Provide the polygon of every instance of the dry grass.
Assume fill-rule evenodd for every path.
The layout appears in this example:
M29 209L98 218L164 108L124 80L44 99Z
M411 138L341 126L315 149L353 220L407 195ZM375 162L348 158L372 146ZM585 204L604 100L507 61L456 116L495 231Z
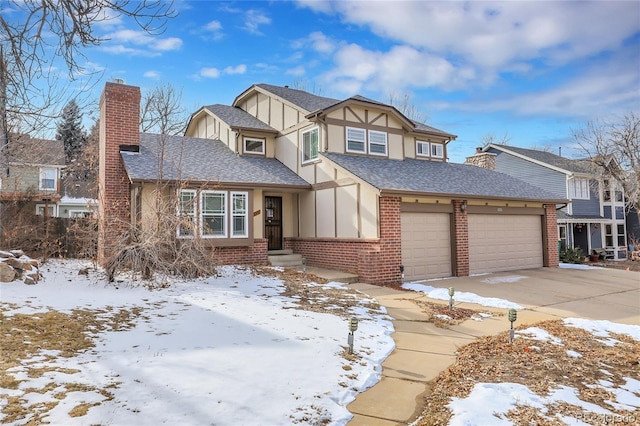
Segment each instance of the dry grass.
M141 309L135 308L130 310L109 308L102 310L75 309L69 313L50 311L30 315L22 314L6 315L4 312L17 307L5 304L0 310L0 336L2 340L2 347L0 353L0 388L9 390L18 390L21 382L10 373L21 370L31 379L41 378L53 374L63 374L68 376L68 381L61 383L49 382L45 385L20 390L20 394L53 392L53 396L58 400L64 399L69 392L82 391L91 391L99 393L107 400L114 398L107 388L100 388L74 382L73 377L79 370L64 368L56 364L57 357L70 358L93 348L95 338L101 331L115 331L124 330L133 326L133 320L141 314ZM42 424L44 415L56 406L59 402L36 403L30 404L22 397L5 393L0 389L0 398L7 402L2 409L4 416L3 423L10 424L24 419L30 415L29 425ZM80 416L85 414L92 404L81 404L71 410L70 416Z
M639 363L640 343L625 335L612 336L620 342L609 347L588 332L578 328L565 326L561 320L538 323L535 327L542 328L562 341L562 345L517 336L512 345L508 343L508 332L493 336L480 338L476 341L459 349L455 363L437 377L432 385L432 392L426 397L423 415L419 426L448 424L451 414L446 405L454 398L466 398L476 383L520 383L541 396L547 396L553 390L563 386L571 387L577 390L581 400L598 405L617 414L621 418L633 416L638 419L638 413L616 409L605 401L616 398L605 389L591 386L602 380L610 381L616 388L625 383L624 378L640 379L640 368ZM559 414L574 418L596 417L596 413L584 413L582 408L567 404L556 404L550 407L545 417L539 411L527 406L519 406L508 414L508 418L516 425L536 424L541 425L564 424L549 418L555 414ZM576 351L581 357L570 357L566 351Z

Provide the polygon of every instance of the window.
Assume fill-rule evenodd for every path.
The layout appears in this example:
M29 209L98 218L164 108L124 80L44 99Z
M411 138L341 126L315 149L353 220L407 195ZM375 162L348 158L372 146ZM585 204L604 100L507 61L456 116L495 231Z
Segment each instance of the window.
M249 192L210 191L180 190L179 197L178 213L181 218L177 233L179 237L188 237L201 236L205 238L249 238Z
M567 248L567 230L566 225L559 225L558 228L559 239L560 245L560 249L563 250Z
M621 224L617 224L617 242L618 247L626 247L626 238L625 225Z
M56 184L57 170L54 168L41 168L40 171L39 190L56 190Z
M586 178L579 178L575 177L570 182L570 197L573 199L590 199L589 190L589 180Z
M416 146L416 151L418 156L429 156L430 151L429 144L428 142L422 141L417 141Z
M369 153L377 155L387 155L387 134L384 132L369 130Z
M442 158L444 157L443 144L431 143L431 156L437 158Z
M347 127L346 129L347 147L347 152L354 152L365 153L365 130Z
M248 222L247 193L231 192L232 204L232 237L248 237Z
M250 154L265 154L265 139L248 138L244 138L244 152Z
M178 230L178 237L195 236L196 222L196 218L195 214L196 210L196 191L192 190L182 190L179 197L178 212L179 221Z
M605 247L613 247L613 236L612 225L610 224L606 224L605 227Z
M46 210L47 214L45 214L49 217L55 217L55 205L51 204L49 205L40 204L36 205L36 215L44 216Z
M201 232L203 237L226 237L227 234L226 229L226 192L212 191L203 191L201 195L201 221L202 227Z
M318 158L319 134L319 130L317 127L310 130L306 131L302 133L302 163L310 162Z

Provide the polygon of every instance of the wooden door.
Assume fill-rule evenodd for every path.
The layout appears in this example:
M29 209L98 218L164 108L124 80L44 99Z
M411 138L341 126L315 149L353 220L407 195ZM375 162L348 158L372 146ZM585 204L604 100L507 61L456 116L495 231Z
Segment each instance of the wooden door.
M282 250L282 197L266 196L265 199L265 235L268 240L268 250Z

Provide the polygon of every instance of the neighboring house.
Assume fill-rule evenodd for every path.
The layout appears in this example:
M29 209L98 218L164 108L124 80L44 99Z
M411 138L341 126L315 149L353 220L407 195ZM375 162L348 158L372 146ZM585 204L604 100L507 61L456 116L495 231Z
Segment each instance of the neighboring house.
M65 163L65 159L63 143L59 141L31 138L27 135L11 135L8 145L3 148L7 159L7 167L0 175L0 201L5 208L12 203L19 202L35 214L42 215L46 213L50 216L54 217L58 215L57 204L61 197L60 175Z
M497 144L489 144L483 148L478 148L475 155L467 159L468 163L478 165L505 173L551 192L559 198L568 198L571 204L558 206L558 230L559 240L562 247L580 248L585 255L592 253L593 249L605 249L608 257L612 259L625 259L627 255L627 233L625 221L625 198L621 186L612 181L599 185L595 178L593 166L589 159L570 159L549 152Z
M77 218L96 217L98 212L97 189L97 182L83 181L79 181L66 177L62 179L62 196L58 204L58 213L59 217Z
M231 106L207 105L192 115L184 137L140 133L138 127L140 88L107 82L101 99L99 260L103 262L110 256L109 244L125 231L124 222L143 228L154 221L154 194L177 197L179 214L190 226L177 226L176 238L205 237L221 263L267 264L267 255L285 248L306 257L307 264L357 273L363 281L379 284L398 284L404 271L406 280L413 280L558 265L556 204L566 202L566 196L552 193L503 174L468 165L447 163L447 146L456 136L407 118L394 107L359 96L341 100L317 96L303 91L264 84L253 85L238 96Z

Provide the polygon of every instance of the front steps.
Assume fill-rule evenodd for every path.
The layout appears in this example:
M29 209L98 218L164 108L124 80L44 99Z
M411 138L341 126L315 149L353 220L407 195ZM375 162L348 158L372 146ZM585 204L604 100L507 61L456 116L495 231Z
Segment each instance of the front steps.
M268 259L269 265L276 267L290 268L301 272L305 271L316 276L332 281L346 283L351 283L358 282L358 276L354 274L310 266L304 267L303 264L303 258L301 254L295 254L292 250L288 249L286 250L272 250L268 251Z

